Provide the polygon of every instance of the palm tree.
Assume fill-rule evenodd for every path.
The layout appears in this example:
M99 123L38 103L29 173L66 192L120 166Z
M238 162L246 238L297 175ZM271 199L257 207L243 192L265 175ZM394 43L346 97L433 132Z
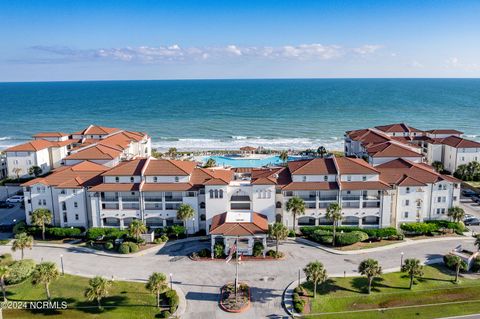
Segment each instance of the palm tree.
M282 223L275 223L269 227L269 233L276 241L276 255L278 256L279 241L281 240L285 240L288 236L289 231L287 227Z
M314 261L307 264L305 268L303 270L307 278L307 281L313 283L314 293L313 298L317 297L316 296L317 287L318 283L322 283L326 281L327 277L327 274L322 263L318 261Z
M90 301L96 300L99 309L102 309L101 303L101 299L107 297L109 293L109 290L111 286L112 282L100 276L97 276L89 280L89 287L86 288L85 293L85 297Z
M186 228L186 221L193 218L195 214L195 210L190 205L186 204L181 204L178 209L177 212L177 219L182 220L184 224L185 230Z
M444 166L442 162L438 161L434 161L432 164L432 167L438 172L442 172L444 170Z
M0 284L3 294L3 299L5 303L7 301L5 283L5 279L9 276L10 272L10 270L9 266L5 265L1 265L3 266L0 266Z
M215 159L211 158L209 158L203 166L203 168L207 168L214 167L216 166L216 162Z
M296 216L299 215L303 215L305 212L305 202L300 197L296 196L290 198L287 203L286 206L287 211L291 212L293 216L293 228L295 232L296 230Z
M336 229L338 222L342 219L341 206L337 203L332 203L327 207L326 212L326 218L332 221L333 225L333 238L332 245L335 246L336 233Z
M33 242L33 237L28 235L26 234L28 233L20 233L16 235L15 234L15 239L12 244L12 251L22 250L21 251L21 258L23 261L24 255L24 249L28 248L32 250Z
M42 174L42 169L38 166L31 166L28 170L29 175L33 175L33 176L37 177Z
M40 208L35 210L34 210L31 217L32 224L33 224L42 228L42 240L45 240L45 228L47 224L51 224L52 220L52 216L51 211L47 209Z
M465 214L464 209L458 206L455 206L448 209L447 217L448 215L454 222L458 222L462 220L464 218Z
M372 293L371 292L372 283L374 278L377 277L381 276L382 272L382 268L381 267L376 260L372 259L367 259L363 261L362 261L359 266L358 268L358 272L362 275L366 276L368 281L368 294Z
M288 152L284 150L284 151L281 152L279 156L280 160L284 163L286 163L288 160Z
M413 285L414 278L423 276L423 267L421 264L419 259L411 258L404 260L404 263L401 268L401 271L406 273L408 274L410 278L410 282L409 289L412 289Z
M167 153L169 157L174 159L175 157L176 159L177 153L177 149L174 147L170 148L169 148Z
M57 267L55 263L51 262L43 262L38 264L33 272L31 277L33 285L44 284L47 298L50 302L51 298L49 287L49 284L53 281L59 278L60 274Z
M154 272L149 278L146 285L146 289L150 291L152 293L156 293L157 307L158 309L160 306L160 293L161 293L167 289L168 289L168 285L167 283L165 274L156 272Z
M452 255L451 260L451 266L455 267L455 278L454 282L457 283L458 283L459 274L461 269L464 262L459 256Z
M138 241L142 234L147 232L147 228L145 224L139 220L133 220L129 227L128 231L130 235L131 236L135 237Z
M325 147L324 146L320 146L319 148L318 146L317 153L321 158L324 158L327 153L327 151Z

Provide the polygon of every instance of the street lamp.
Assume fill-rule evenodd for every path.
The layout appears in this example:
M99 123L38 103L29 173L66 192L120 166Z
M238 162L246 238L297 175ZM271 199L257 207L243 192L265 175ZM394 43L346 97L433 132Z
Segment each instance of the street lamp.
M404 252L401 252L401 256L400 269L403 265L403 262Z
M195 235L195 218L192 218L193 226L193 232Z
M173 278L172 280L173 274L171 273L169 273L170 281L170 289L173 290Z
M301 283L300 282L301 272L301 268L299 268L298 271L298 285L299 287Z
M60 257L61 261L62 275L66 274L64 272L63 254L61 254Z

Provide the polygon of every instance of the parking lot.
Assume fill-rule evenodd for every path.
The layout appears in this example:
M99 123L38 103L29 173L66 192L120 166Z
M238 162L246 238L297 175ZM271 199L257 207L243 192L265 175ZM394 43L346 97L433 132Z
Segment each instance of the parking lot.
M15 206L12 208L0 208L0 225L8 225L25 219L25 212L20 203L14 203Z

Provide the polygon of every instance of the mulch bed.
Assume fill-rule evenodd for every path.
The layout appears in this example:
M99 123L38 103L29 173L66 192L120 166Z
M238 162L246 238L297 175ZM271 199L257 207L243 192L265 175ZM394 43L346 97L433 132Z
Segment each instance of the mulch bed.
M235 296L233 283L228 283L221 288L221 293L220 306L224 311L238 313L244 312L250 308L250 287L244 283L240 283L237 293L237 296Z

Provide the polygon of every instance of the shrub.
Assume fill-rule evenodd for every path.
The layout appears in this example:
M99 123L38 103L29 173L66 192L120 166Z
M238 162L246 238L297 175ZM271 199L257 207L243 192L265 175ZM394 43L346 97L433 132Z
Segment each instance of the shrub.
M293 295L293 300L294 308L298 313L302 313L304 311L305 301L306 300L301 299L298 293L295 292Z
M180 225L173 225L167 228L167 234L171 235L169 236L174 236L177 238L181 237L181 235L184 235L186 231L185 227L184 227Z
M453 255L448 254L443 257L444 265L445 263L446 267L452 270L456 270L456 266L454 264L454 255ZM466 272L468 267L466 263L467 262L462 261L462 266L461 264L460 271L462 272Z
M107 242L104 244L104 248L108 250L112 250L114 247L113 243L111 242Z
M439 225L435 223L416 222L414 223L406 223L401 225L401 229L406 232L409 233L419 235L430 235L435 232L439 231Z
M370 237L364 232L360 231L354 231L346 233L341 233L336 236L336 243L341 246L350 245L362 241L366 240Z
M198 257L203 257L201 258L209 257L211 256L211 252L210 249L204 248L205 249L201 249L198 253Z
M170 312L173 313L175 312L179 304L179 298L175 290L168 290L165 294L165 296L170 307Z
M288 235L288 237L293 238L297 237L296 236L296 234L294 230L289 230Z
M139 247L136 243L132 242L126 242L126 243L129 247L130 253L134 253L139 251Z
M21 233L26 232L27 225L26 225L25 221L18 221L13 227L12 233L17 234Z
M130 247L128 243L127 242L123 242L118 248L118 252L122 254L129 254L130 252Z
M169 318L171 316L171 312L167 310L164 310L160 312L159 318Z
M388 238L400 235L395 227L377 228L372 229L370 228L364 228L349 226L340 226L336 228L337 232L349 233L355 231L361 231L367 234L369 238L377 238L381 239L384 238ZM305 226L300 228L301 232L307 237L315 241L320 241L313 236L322 236L327 234L330 235L333 231L333 226L324 225L326 226ZM325 232L323 233L319 231Z
M66 228L56 227L52 227L50 228L46 228L45 232L47 237L54 238L61 238L76 237L80 237L82 232L83 232L83 229L79 228Z
M22 260L14 261L10 266L10 273L8 277L6 279L6 284L10 285L15 284L17 284L23 281L29 277L32 273L35 267L35 263L33 260L29 259L26 259Z
M162 241L163 242L167 242L168 240L168 236L164 234L160 236L160 238Z
M126 230L122 230L114 228L91 228L87 230L86 235L86 239L89 240L95 240L99 237L104 236L104 240L113 240L121 238L127 235L128 231Z
M277 258L281 258L285 255L281 252L278 252L278 253L274 250L270 250L268 251L267 251L266 255L270 257Z
M262 243L260 242L255 242L253 248L253 256L259 256L263 254L264 247Z
M0 266L7 265L7 266L12 264L14 261L12 255L10 253L6 253L1 255L0 256Z
M225 247L223 243L216 243L214 246L214 258L222 258L224 255L224 249Z
M479 272L480 270L480 257L476 257L473 261L471 268L471 271L474 272Z

